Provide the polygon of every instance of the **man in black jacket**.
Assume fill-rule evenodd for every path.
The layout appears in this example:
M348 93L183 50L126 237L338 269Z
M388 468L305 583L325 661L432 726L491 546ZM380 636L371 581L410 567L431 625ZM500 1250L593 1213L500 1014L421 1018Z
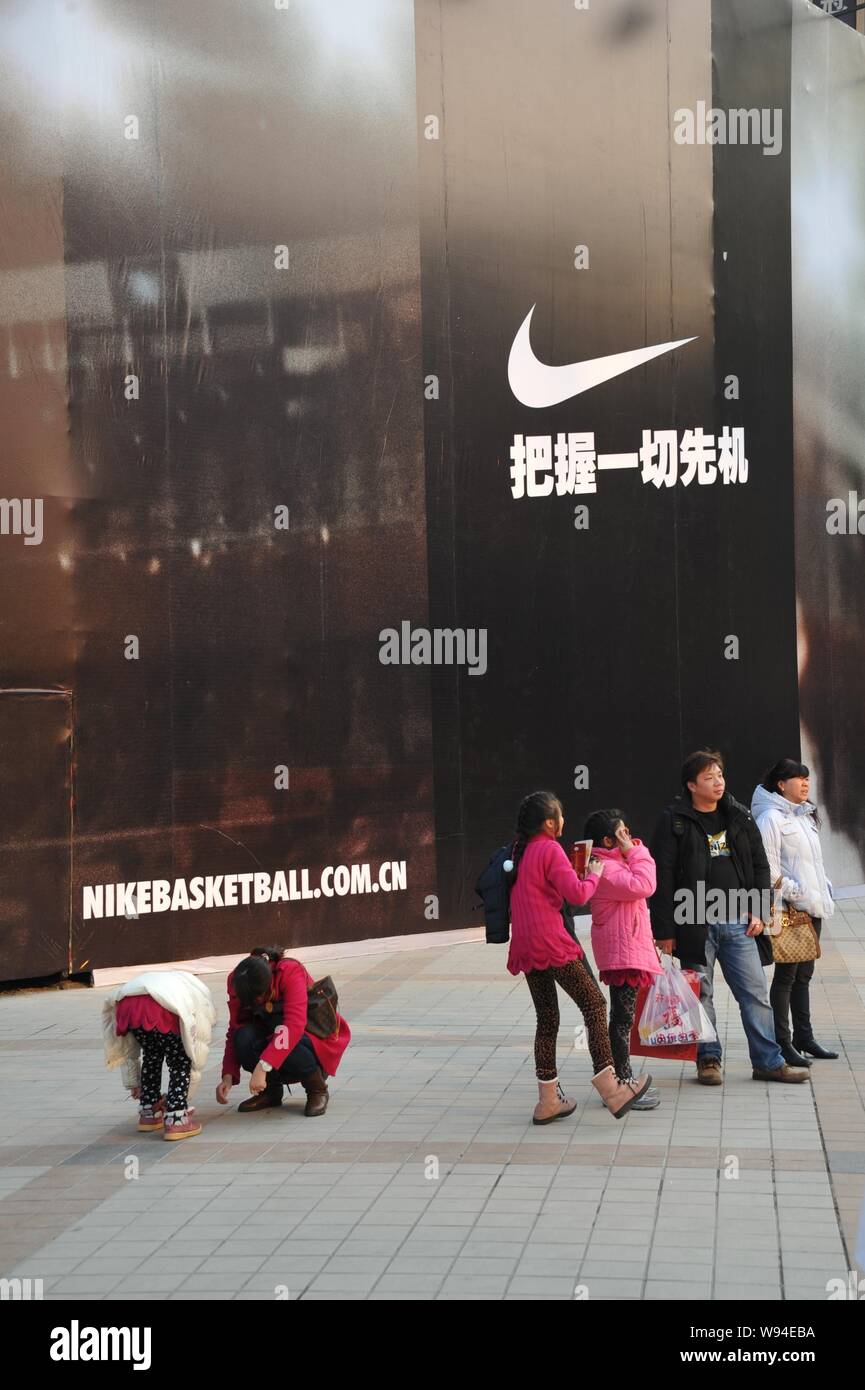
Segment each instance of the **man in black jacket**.
M701 1000L713 1026L717 1027L713 999L714 965L718 962L738 1004L748 1043L754 1079L801 1083L809 1077L807 1069L788 1065L777 1042L763 967L772 960L771 944L765 937L761 904L770 893L770 872L762 839L750 812L726 791L721 755L714 750L701 750L687 757L682 769L682 794L661 813L650 847L657 866L657 890L650 902L653 934L661 950L678 956L682 966L699 970L702 977ZM721 1043L698 1044L697 1078L703 1085L722 1085Z

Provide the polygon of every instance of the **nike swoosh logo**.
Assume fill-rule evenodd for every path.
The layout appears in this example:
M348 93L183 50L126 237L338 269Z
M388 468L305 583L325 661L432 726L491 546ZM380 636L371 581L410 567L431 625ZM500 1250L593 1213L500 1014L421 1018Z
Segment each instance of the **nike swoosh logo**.
M509 385L516 398L524 405L535 408L545 408L567 400L693 341L694 337L585 361L558 366L551 366L540 362L533 352L530 339L530 327L535 305L533 305L517 332L509 355L508 368Z

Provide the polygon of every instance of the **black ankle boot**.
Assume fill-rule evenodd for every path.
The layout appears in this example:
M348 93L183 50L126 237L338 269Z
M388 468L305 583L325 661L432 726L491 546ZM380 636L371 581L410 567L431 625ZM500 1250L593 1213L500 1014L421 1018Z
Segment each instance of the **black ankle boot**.
M813 1037L807 1040L795 1040L794 1045L800 1052L814 1058L824 1060L837 1059L840 1053L822 1047Z
M811 1064L805 1056L801 1055L793 1046L780 1044L780 1048L785 1061L789 1066L801 1068L808 1068Z

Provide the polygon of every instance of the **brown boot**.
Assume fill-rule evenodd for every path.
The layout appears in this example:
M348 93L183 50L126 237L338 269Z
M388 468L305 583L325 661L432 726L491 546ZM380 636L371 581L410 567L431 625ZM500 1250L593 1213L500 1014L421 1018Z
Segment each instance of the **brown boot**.
M301 1079L301 1083L307 1095L307 1102L304 1113L308 1117L316 1117L324 1114L327 1108L329 1096L325 1077L319 1066L315 1071Z
M697 1080L700 1084L714 1086L723 1084L723 1071L720 1058L713 1055L708 1055L697 1059Z
M547 1124L557 1119L566 1117L574 1112L577 1102L565 1096L556 1078L550 1081L538 1081L539 1101L533 1112L533 1124L538 1125Z
M652 1081L651 1075L644 1075L637 1079L632 1078L624 1082L620 1082L612 1066L608 1066L593 1078L592 1084L600 1095L610 1113L616 1118L623 1118L637 1099L647 1091Z

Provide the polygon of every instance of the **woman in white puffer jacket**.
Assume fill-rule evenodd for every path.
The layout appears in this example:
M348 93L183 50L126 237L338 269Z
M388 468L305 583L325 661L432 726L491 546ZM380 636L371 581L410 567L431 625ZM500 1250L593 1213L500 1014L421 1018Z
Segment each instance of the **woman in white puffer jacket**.
M824 870L816 807L809 800L809 768L795 759L782 759L771 768L753 794L751 810L761 833L769 862L773 888L781 878L779 888L784 901L810 914L819 938L823 919L834 914L832 888ZM811 1022L809 989L815 966L814 960L791 964L776 964L770 994L777 1040L788 1065L811 1066L807 1058L837 1059L838 1053L825 1048L815 1041ZM791 1038L790 1013L793 1021Z

